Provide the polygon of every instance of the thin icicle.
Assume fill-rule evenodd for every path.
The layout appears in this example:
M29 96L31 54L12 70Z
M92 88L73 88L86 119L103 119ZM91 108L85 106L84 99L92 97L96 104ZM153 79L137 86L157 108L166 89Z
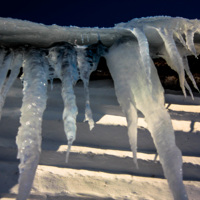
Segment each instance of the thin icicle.
M133 159L137 169L138 169L137 154L137 120L138 122L137 110L133 104L131 102L130 105L129 109L125 112L126 114L128 129L129 142L131 147L131 149L133 153Z
M6 75L7 75L9 68L10 70L11 63L13 59L13 52L11 49L10 52L6 54L6 55L4 53L3 51L4 56L5 55L5 56L4 57L2 65L0 67L0 92L2 92L2 88L5 80L6 79Z
M175 36L177 37L186 49L188 48L182 36L179 32L174 31Z
M94 122L92 116L92 112L90 107L89 92L89 82L90 74L97 69L97 67L100 57L103 56L106 50L106 47L102 44L100 40L98 42L87 47L87 48L79 46L75 49L77 49L77 55L78 67L80 71L80 77L82 80L84 84L85 96L86 101L85 108L85 117L84 121L88 121L90 129L91 131L94 126Z
M185 98L186 97L186 93L184 85L185 76L183 62L181 57L179 53L173 38L173 32L165 29L159 28L156 29L162 38L164 42L166 49L166 50L169 55L169 57L172 63L173 63L173 69L178 73L179 77L180 85L184 94ZM162 56L165 57L167 57L167 55ZM170 65L171 66L172 68L172 65Z
M76 129L77 131L76 122L76 117L78 113L78 110L76 105L76 101L73 89L73 82L75 81L70 78L72 77L69 77L68 72L70 75L70 72L66 70L64 71L66 72L60 72L64 74L61 76L62 84L62 96L64 103L64 107L63 117L65 134L66 134L68 141L68 148L66 156L66 162L68 162L69 153L73 142L76 138Z
M89 32L87 35L87 42L89 42Z
M3 61L7 51L3 48L1 46L0 51L0 67L2 67Z
M77 50L77 55L78 67L80 71L80 77L84 84L85 96L86 103L85 104L85 117L84 122L87 120L90 128L90 130L92 130L94 126L94 122L92 116L92 112L90 107L89 92L89 80L91 72L95 70L96 69L96 65L94 64L92 59L91 58L93 58L93 55L90 55L91 59L90 57L90 62L87 60L86 55L88 56L87 53L84 48L78 47Z
M193 94L191 89L186 80L185 80L184 84L187 89L189 92L193 100L194 100Z
M20 69L21 65L22 67L23 58L23 54L22 49L16 49L14 52L14 57L11 68L11 72L9 77L5 85L1 94L0 95L1 102L0 103L0 119L1 117L2 110L6 97L7 93L8 93L10 88L13 84L19 73Z
M84 43L84 35L82 33L81 36L82 43Z
M99 42L101 40L100 35L101 34L97 33L98 39Z
M23 64L24 76L23 103L21 109L21 115L20 120L21 126L18 131L16 141L18 148L18 154L17 158L20 158L20 162L19 169L20 173L19 182L19 186L17 200L25 200L27 199L31 189L41 150L41 129L43 112L46 107L46 102L47 98L46 94L47 90L47 86L48 66L44 63L45 58L43 52L40 50L32 48L26 52L24 66Z
M182 56L182 57L184 68L188 76L192 82L194 87L199 91L199 89L193 76L191 72L189 67L188 62L187 56Z
M49 65L49 73L48 77L50 81L51 87L51 92L53 89L53 80L55 76L54 72L55 74L55 72L53 67Z
M186 44L188 48L194 55L198 60L198 58L196 52L196 51L193 40L194 36L194 31L190 30L187 30L185 34L186 36Z
M89 84L85 82L84 84L85 96L86 100L85 109L85 117L84 122L87 121L88 121L89 125L90 131L94 128L94 121L92 116L92 112L90 107L89 92Z
M136 37L138 41L140 49L140 54L142 58L143 62L143 66L145 69L146 75L149 82L149 86L151 86L151 82L150 78L151 74L151 66L150 68L151 64L150 61L149 46L148 41L143 31L138 28L135 28L131 29L133 30L129 29Z
M61 79L62 83L62 96L64 103L64 110L63 114L64 128L65 132L68 142L68 148L66 154L66 162L68 162L69 153L71 148L71 146L76 137L76 117L78 113L78 110L76 104L76 99L74 93L73 87L76 83L79 78L79 73L77 67L76 52L72 44L67 43L63 43L60 45L55 45L57 46L51 48L49 52L49 61L52 66L53 66L58 77Z

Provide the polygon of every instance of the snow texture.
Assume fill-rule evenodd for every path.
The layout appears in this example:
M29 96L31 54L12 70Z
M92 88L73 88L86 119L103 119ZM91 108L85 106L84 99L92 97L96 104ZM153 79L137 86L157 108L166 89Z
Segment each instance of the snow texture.
M68 146L66 158L67 163L71 146L76 137L76 118L78 111L76 104L76 98L74 92L74 86L79 79L83 80L85 93L85 121L88 121L91 130L94 126L89 98L89 78L92 71L96 70L100 57L105 56L109 69L114 80L116 94L127 120L129 141L133 154L134 163L138 168L137 157L137 110L140 110L144 115L159 155L164 172L175 200L184 200L188 199L182 180L182 156L180 150L176 147L174 133L169 115L164 106L164 100L163 89L160 83L152 58L156 58L160 57L164 58L170 67L178 73L181 87L184 95L186 96L186 88L192 96L192 92L185 78L185 72L189 77L197 91L198 88L188 66L187 55L199 55L200 51L200 24L199 20L189 20L179 17L175 18L162 16L160 17L154 17L134 19L126 23L121 23L112 28L94 28L60 27L56 25L48 26L41 24L7 18L8 19L0 18L1 47L0 52L0 115L7 94L18 74L23 61L23 99L20 122L21 126L19 129L16 141L18 148L18 157L20 161L19 169L20 171L18 200L22 200L27 199L30 191L39 159L41 148L41 129L42 117L46 104L47 79L52 83L54 78L57 77L62 81L62 95L64 103L64 110L63 114L64 128L68 141ZM11 68L11 74L7 82L4 84L7 73Z

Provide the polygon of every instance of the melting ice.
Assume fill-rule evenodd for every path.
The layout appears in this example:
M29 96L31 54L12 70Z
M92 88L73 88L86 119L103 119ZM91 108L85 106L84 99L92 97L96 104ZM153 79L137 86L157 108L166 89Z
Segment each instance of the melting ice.
M181 87L186 97L185 87L192 94L192 92L185 78L185 71L198 91L197 86L188 65L187 56L192 54L197 57L200 51L194 47L194 33L200 33L200 24L198 20L189 20L181 18L161 17L149 17L151 18L134 19L126 23L117 24L113 29L91 29L91 33L83 29L75 34L77 28L70 27L65 29L56 29L56 34L53 27L46 27L37 25L33 27L31 23L29 29L35 28L47 29L53 34L53 38L49 37L49 33L47 33L47 39L43 42L40 38L40 33L38 33L38 40L36 46L40 43L46 45L46 41L52 44L58 34L62 39L63 35L58 33L66 30L70 38L66 38L62 41L76 41L75 35L81 38L79 45L75 45L68 42L59 42L55 43L48 48L25 47L9 48L0 47L0 115L7 94L18 74L22 64L23 68L23 101L21 109L20 125L16 141L18 148L18 154L17 156L20 160L19 171L20 169L18 200L23 200L27 199L31 189L41 150L41 130L42 118L46 103L47 80L53 81L53 78L58 77L62 82L62 95L64 103L63 119L65 132L68 142L68 148L66 156L67 162L71 146L76 137L76 118L78 111L76 104L76 98L74 92L74 86L79 79L83 80L85 93L85 121L88 121L91 130L94 126L90 105L89 94L89 78L92 71L96 70L100 57L105 56L110 71L114 81L117 98L126 116L128 127L128 133L130 145L133 153L134 164L138 167L137 158L137 110L140 110L144 115L159 155L164 172L175 200L188 200L182 180L182 156L180 150L176 147L174 133L169 115L164 107L164 100L163 89L161 85L154 65L152 61L151 57L160 57L164 58L170 67L178 73ZM16 35L23 34L24 29L21 30L20 25L22 21L9 19L5 30L13 28L17 43L18 39ZM102 43L99 36L102 31L107 34L103 41L111 46L108 50ZM7 73L10 68L12 70L7 82L5 81ZM98 34L98 41L92 42ZM114 44L109 42L116 38ZM36 41L30 37L30 42ZM83 45L90 42L90 46ZM87 40L83 38L87 35Z

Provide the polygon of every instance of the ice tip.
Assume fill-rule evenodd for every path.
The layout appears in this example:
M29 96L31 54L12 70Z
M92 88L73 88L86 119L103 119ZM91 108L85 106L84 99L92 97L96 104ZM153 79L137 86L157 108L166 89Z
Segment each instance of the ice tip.
M139 169L139 164L138 166L137 158L133 158L133 161L135 165L137 170Z
M68 143L68 148L66 154L66 163L68 163L69 157L70 152L73 141L71 140L69 140Z

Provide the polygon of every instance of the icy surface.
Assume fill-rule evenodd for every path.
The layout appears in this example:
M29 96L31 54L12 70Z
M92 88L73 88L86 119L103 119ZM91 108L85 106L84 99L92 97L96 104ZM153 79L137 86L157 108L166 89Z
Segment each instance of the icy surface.
M41 150L41 129L43 112L46 107L46 102L47 98L46 94L47 86L47 74L48 66L45 61L44 53L40 50L35 49L31 49L26 51L23 65L24 75L23 86L24 84L23 93L23 101L21 109L21 114L20 121L21 125L19 129L16 141L18 148L18 153L17 157L20 159L19 172L20 170L19 185L17 200L23 200L27 199L30 191L39 159L39 157Z

